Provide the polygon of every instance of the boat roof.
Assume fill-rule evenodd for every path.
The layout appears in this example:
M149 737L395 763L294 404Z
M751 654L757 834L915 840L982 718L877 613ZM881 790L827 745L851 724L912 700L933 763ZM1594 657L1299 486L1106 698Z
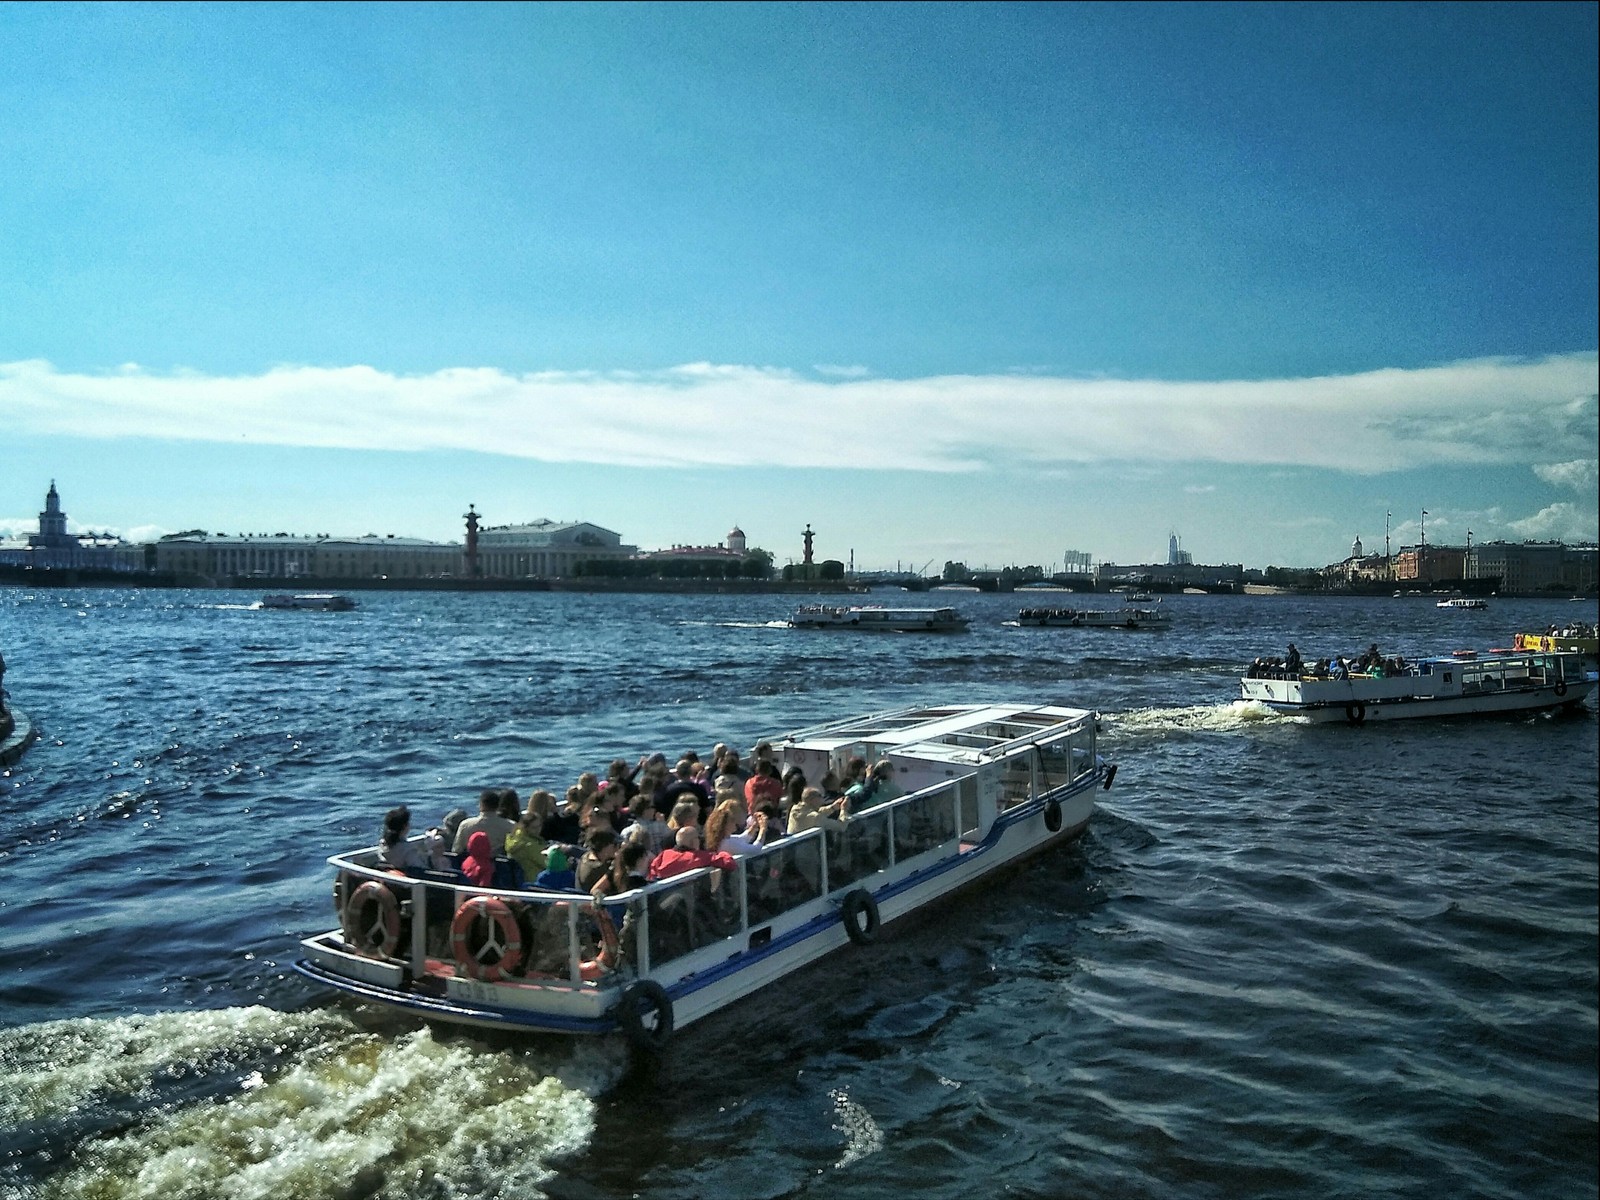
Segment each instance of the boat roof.
M865 742L873 743L880 752L944 762L972 763L1097 720L1094 711L1062 706L1012 703L929 706L914 706L816 726L770 739L774 745L827 752Z

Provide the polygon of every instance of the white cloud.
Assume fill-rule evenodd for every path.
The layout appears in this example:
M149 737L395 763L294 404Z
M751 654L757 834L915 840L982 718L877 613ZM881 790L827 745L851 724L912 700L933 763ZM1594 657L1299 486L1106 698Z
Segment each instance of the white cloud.
M1595 488L1600 470L1600 463L1595 459L1582 459L1569 462L1533 465L1534 474L1545 482L1555 486L1581 490Z
M1415 370L1388 369L1350 376L1254 381L1189 382L1020 376L954 376L913 379L811 378L777 368L696 363L656 372L550 372L516 375L491 368L452 368L421 376L401 376L360 365L338 368L283 366L255 376L208 376L188 371L161 374L129 365L109 374L66 373L41 360L0 364L0 413L9 429L24 434L170 439L387 450L469 450L542 460L666 466L748 465L751 445L774 444L783 465L893 467L925 471L967 471L1003 463L1033 468L1071 463L1193 461L1328 468L1369 474L1427 463L1536 463L1558 454L1592 460L1596 441L1597 358L1591 353L1526 360L1486 359Z
M1560 541L1571 543L1594 543L1600 530L1595 510L1587 507L1582 509L1569 502L1562 501L1549 506L1532 516L1522 520L1508 522L1508 528L1520 537L1531 540Z

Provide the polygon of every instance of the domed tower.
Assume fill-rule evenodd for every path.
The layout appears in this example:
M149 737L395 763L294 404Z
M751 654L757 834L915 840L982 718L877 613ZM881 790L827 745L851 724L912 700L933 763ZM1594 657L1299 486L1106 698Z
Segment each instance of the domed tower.
M28 537L30 547L54 549L71 548L77 545L76 539L67 533L66 524L67 518L60 506L60 497L53 479L47 494L45 509L39 513L39 534Z
M1350 556L1354 559L1361 559L1364 555L1363 546L1359 534L1354 540Z
M747 548L746 535L739 527L735 526L726 536L726 546L729 551L740 554L744 554Z

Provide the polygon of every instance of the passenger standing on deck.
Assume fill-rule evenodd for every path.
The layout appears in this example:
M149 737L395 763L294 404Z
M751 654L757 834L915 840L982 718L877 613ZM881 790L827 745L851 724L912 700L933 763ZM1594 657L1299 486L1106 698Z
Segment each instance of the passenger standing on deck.
M776 765L770 759L756 761L754 772L745 783L744 794L747 811L753 814L769 802L777 802L783 794L783 785L780 779Z
M452 847L453 851L458 854L466 852L472 834L481 830L487 835L491 845L491 855L503 853L507 835L516 827L514 822L499 815L501 789L491 788L481 791L479 803L480 811L478 816L464 820L457 828Z
M1293 642L1288 644L1288 650L1285 662L1285 668L1290 677L1294 678L1299 676L1303 667L1302 656Z

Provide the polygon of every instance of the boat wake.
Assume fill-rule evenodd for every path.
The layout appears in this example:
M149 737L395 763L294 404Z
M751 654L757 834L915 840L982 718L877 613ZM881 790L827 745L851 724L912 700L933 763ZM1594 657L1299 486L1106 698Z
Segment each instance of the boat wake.
M0 1072L9 1082L0 1097L0 1196L33 1198L241 1198L470 1195L487 1197L538 1195L555 1159L582 1149L592 1138L597 1097L620 1080L627 1063L617 1048L589 1044L494 1050L464 1036L438 1041L427 1030L366 1032L340 1009L287 1014L261 1006L116 1018L63 1020L0 1031ZM63 1144L76 1145L70 1159L57 1154Z
M1102 725L1108 737L1138 739L1163 736L1176 732L1235 732L1265 724L1294 724L1297 720L1276 713L1260 702L1236 700L1226 704L1138 709L1120 713L1102 713Z

